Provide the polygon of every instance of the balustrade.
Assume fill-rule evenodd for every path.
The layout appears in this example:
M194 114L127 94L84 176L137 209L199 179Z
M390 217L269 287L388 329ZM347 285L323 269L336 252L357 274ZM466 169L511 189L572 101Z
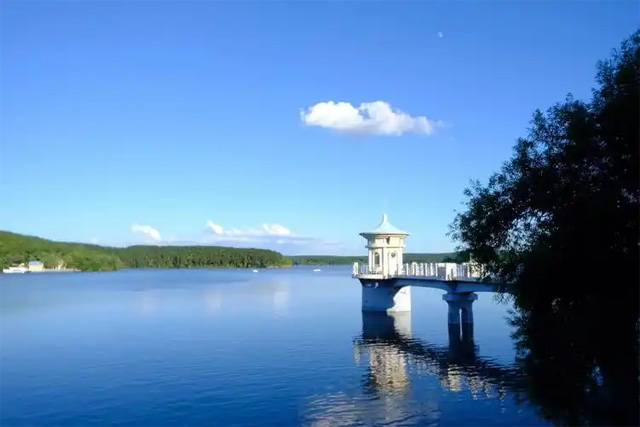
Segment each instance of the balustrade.
M436 277L447 280L453 280L457 278L466 278L479 277L480 270L477 266L466 263L462 264L446 263L414 263L405 263L397 266L396 270L392 271L388 274L383 274L383 267L377 267L371 268L366 264L354 263L352 271L354 277L365 275L372 275L383 276L388 278L395 277Z

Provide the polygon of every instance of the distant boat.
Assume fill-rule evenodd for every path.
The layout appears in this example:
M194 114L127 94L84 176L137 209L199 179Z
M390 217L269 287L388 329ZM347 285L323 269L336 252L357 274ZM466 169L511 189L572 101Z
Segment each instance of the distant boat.
M4 273L24 273L28 272L28 269L23 266L11 266L13 267L6 268L1 271Z
M251 270L254 272L252 273L258 273L258 270L256 269Z
M317 268L312 271L316 272L320 272L322 270L319 268Z

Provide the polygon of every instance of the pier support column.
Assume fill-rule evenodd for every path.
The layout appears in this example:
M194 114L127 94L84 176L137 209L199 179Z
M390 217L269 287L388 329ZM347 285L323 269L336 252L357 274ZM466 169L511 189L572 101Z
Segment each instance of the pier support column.
M472 304L479 297L474 293L468 293L462 294L448 293L443 295L442 299L448 303L448 324L458 324L462 321L463 324L473 324L473 315Z
M401 288L395 287L382 281L362 281L362 311L369 312L385 312L390 313L411 311L411 298L410 287L406 286Z

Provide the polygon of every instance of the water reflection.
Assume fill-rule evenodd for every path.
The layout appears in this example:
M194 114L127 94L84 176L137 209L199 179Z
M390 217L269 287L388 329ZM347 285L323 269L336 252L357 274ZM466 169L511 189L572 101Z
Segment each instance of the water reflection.
M278 318L286 317L288 313L290 301L290 291L289 287L283 284L279 284L276 288L273 294L273 301L274 316Z
M500 365L477 355L478 349L473 340L473 325L449 325L449 347L439 346L411 337L411 313L388 314L372 313L363 313L363 329L361 337L354 340L357 358L361 358L364 352L369 360L369 369L364 385L366 391L384 394L395 393L405 394L410 387L410 370L422 375L428 375L437 377L442 388L456 392L469 390L474 397L503 398L508 388L513 388L518 382L517 372L513 367Z
M478 349L473 340L473 325L449 326L449 345L437 345L413 337L411 312L390 314L378 313L362 313L362 332L353 341L355 362L365 367L360 384L360 392L350 395L342 393L317 396L310 404L308 419L310 425L436 425L448 422L442 418L448 403L443 397L442 390L461 394L457 399L464 411L474 412L468 404L479 398L491 400L486 406L499 412L510 385L516 383L516 371L514 367L500 365L478 355ZM468 423L478 424L471 414Z
M155 314L157 310L158 306L158 300L157 296L152 292L145 291L137 293L135 299L134 308L139 315L144 316L151 316Z
M637 317L616 322L615 315L624 316L620 309L622 305L617 302L606 308L607 302L599 301L590 305L563 308L555 312L537 313L522 311L514 313L511 322L516 328L514 335L517 352L517 359L525 380L524 390L515 396L518 402L537 408L538 415L561 425L639 425L638 340Z
M474 400L485 399L498 400L501 407L507 406L506 396L510 395L509 401L535 409L539 416L559 425L638 425L639 408L637 331L630 327L598 327L577 313L572 316L557 314L536 315L525 313L511 320L515 330L514 337L518 355L513 365L501 365L481 356L473 337L473 324L449 325L449 347L434 345L411 335L411 317L410 313L390 314L363 313L361 335L354 340L355 353L358 361L368 361L368 368L363 383L363 392L383 400L389 411L405 406L399 401L410 399L411 383L418 378L412 374L437 377L441 389L456 392L469 392Z
M222 306L222 299L223 301L222 293L218 290L210 290L205 293L204 297L207 313L209 314L213 314L220 310Z
M208 288L199 292L180 290L156 290L140 291L121 295L120 298L126 298L132 295L133 307L134 312L141 316L155 316L160 308L173 306L179 301L185 302L189 300L197 299L201 300L205 311L209 316L220 312L226 302L230 307L248 300L252 304L263 304L271 306L274 317L279 318L287 317L289 313L290 297L290 286L285 283L267 282L269 283L252 283L241 286Z
M393 315L386 315L367 314L363 315L363 322L362 343L356 341L355 346L357 354L364 343L364 349L368 355L369 367L365 385L366 389L384 392L398 392L405 393L410 383L407 370L407 356L400 346L389 345L394 341L398 342L402 340L410 341L412 339L411 332L411 312L406 313L397 313Z

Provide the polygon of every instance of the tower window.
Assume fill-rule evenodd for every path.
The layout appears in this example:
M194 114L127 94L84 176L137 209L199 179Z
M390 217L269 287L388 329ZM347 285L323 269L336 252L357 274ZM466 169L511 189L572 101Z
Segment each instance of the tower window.
M389 244L390 244L390 237L387 237L386 239L386 243Z
M380 266L380 254L376 252L374 255L374 265L376 266Z

